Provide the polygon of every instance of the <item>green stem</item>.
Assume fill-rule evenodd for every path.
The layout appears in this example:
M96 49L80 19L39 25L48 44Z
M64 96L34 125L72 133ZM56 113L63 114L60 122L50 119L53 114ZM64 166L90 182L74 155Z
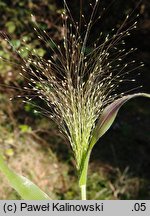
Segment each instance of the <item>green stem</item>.
M91 151L88 151L86 156L83 162L81 171L80 172L79 184L81 192L81 198L82 200L86 200L86 189L87 175L89 160Z
M82 185L80 186L81 192L81 200L86 200L86 185Z

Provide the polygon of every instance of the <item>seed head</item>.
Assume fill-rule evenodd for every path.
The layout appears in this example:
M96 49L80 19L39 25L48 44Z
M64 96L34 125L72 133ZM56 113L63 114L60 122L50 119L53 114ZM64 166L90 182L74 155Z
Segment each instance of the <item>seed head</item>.
M76 162L77 169L80 168L82 160L85 156L88 150L93 130L104 108L116 99L122 97L126 92L116 93L116 91L120 84L130 81L135 81L135 79L125 79L125 75L128 74L141 65L134 67L135 61L128 62L124 62L128 55L135 51L134 47L127 51L124 46L124 38L129 35L131 31L135 28L137 23L135 22L127 28L124 28L129 16L126 17L123 23L118 29L114 29L104 38L102 31L97 40L90 44L91 30L95 22L94 17L98 4L98 0L96 0L94 5L92 5L92 12L88 23L85 24L85 15L81 16L80 24L73 20L70 10L64 0L64 11L61 16L63 23L61 32L63 39L62 44L58 45L53 40L45 31L41 32L36 23L36 18L32 16L35 25L34 30L38 35L39 40L43 40L46 44L50 44L51 54L48 59L41 58L33 50L28 59L22 59L22 71L21 75L25 76L28 81L28 86L24 87L24 90L31 90L34 92L26 97L26 102L31 103L30 100L37 96L47 103L48 108L43 110L44 114L55 120L60 129L66 136L69 140L73 150ZM87 28L85 32L82 31L82 26ZM19 50L15 51L20 55ZM100 19L101 15L97 18Z

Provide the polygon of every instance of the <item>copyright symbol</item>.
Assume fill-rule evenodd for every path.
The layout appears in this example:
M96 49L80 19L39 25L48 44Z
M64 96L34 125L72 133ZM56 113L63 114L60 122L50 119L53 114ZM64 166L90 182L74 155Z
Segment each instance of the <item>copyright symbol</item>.
M5 203L3 207L3 209L5 213L10 212L11 212L15 213L16 211L16 204L15 203L11 204L9 204Z

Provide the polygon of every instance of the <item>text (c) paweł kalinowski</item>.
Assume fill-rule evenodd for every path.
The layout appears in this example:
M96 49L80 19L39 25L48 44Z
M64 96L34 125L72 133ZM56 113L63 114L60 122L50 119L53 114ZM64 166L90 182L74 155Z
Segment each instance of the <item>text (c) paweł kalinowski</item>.
M104 209L103 203L99 203L97 202L93 204L71 204L68 202L62 204L62 203L57 202L53 203L39 204L29 204L22 202L20 205L20 211L29 211L34 212L51 211L69 211L81 211L87 212L94 211L98 212L99 211L103 211Z

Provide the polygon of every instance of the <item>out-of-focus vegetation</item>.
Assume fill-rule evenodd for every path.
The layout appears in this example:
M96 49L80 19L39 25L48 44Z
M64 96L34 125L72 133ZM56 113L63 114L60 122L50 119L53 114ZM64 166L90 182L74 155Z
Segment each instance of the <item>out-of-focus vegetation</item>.
M64 139L58 135L58 130L53 122L36 112L32 105L22 103L22 100L14 97L19 94L24 94L23 86L26 81L20 74L20 66L9 63L12 59L18 61L15 53L15 49L20 50L22 58L26 58L34 50L40 56L48 58L51 53L47 45L43 44L38 38L32 23L31 14L34 14L39 28L47 31L50 35L57 43L61 43L63 33L62 31L60 15L63 9L63 4L59 1L48 0L44 1L14 0L0 0L0 12L1 16L0 25L0 30L6 33L14 47L14 51L2 37L0 41L0 56L9 61L0 61L0 145L10 166L35 182L41 188L54 199L79 199L77 179L73 166L74 162L70 148ZM145 100L141 98L141 103L131 102L122 110L112 129L104 136L99 144L95 146L95 150L92 155L89 174L88 195L89 199L150 199L150 176L149 172L150 160L150 137L149 133L150 115L149 103L144 104ZM144 0L136 9L140 14L139 22L137 30L131 35L127 41L127 47L138 47L139 51L135 54L135 58L145 63L145 66L140 77L137 82L144 85L144 91L150 91L149 86L150 76L149 69L150 47L149 43L150 31L150 16L149 18L150 5L149 1ZM120 24L124 15L130 12L136 7L137 1L120 1L118 0L110 7L110 1L106 1L101 4L107 8L109 4L108 12L103 17L101 24L97 24L93 32L93 38L101 28L105 35L112 28ZM0 199L19 199L18 195L8 186L2 174L0 172L0 184L1 182L0 195ZM74 16L78 17L80 2L76 0L68 3L73 12ZM83 1L85 14L88 14L89 7L87 1ZM12 101L9 100L10 96L14 98ZM53 46L53 44L48 45Z

